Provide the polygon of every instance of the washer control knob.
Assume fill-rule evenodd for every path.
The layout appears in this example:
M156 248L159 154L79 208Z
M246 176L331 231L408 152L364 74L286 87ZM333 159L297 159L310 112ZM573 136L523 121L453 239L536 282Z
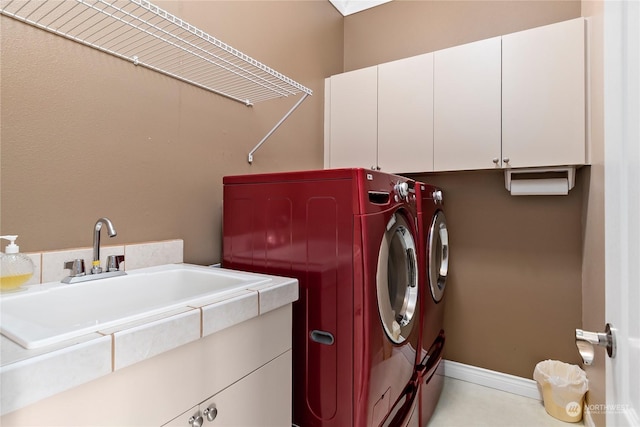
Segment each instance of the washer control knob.
M437 190L433 192L433 198L435 203L438 204L442 204L443 202L443 194L441 190Z
M398 182L395 186L395 191L397 192L401 199L405 199L408 197L409 193L409 186L407 182Z

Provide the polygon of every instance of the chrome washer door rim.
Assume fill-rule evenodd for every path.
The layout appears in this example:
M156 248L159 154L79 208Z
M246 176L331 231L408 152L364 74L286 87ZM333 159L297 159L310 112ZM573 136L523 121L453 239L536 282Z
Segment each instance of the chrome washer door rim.
M428 245L429 253L428 264L430 293L435 302L439 302L443 297L448 274L449 256L449 241L445 215L443 211L438 211L434 217L430 228Z
M401 344L408 339L417 317L418 289L418 272L415 240L410 230L409 223L402 214L395 213L388 223L379 251L376 282L378 306L381 321L387 337L395 344Z

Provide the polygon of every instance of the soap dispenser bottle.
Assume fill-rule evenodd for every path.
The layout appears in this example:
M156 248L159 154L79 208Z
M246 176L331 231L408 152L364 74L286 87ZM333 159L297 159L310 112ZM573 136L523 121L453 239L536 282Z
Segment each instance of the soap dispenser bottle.
M5 253L0 258L0 291L9 291L17 289L29 280L35 271L35 267L31 258L19 252L19 246L15 244L18 235L9 235L5 236L0 236L0 239L5 239L11 242L6 246Z

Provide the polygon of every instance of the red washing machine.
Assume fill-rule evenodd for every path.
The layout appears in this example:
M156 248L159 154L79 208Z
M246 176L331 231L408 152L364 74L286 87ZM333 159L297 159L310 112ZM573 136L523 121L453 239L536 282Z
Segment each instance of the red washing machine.
M299 280L299 300L293 304L293 423L301 427L326 426L406 426L417 405L418 384L415 370L420 338L420 306L416 198L414 181L403 177L361 169L336 169L224 177L223 232L223 267L293 277Z
M444 377L440 367L445 341L445 334L443 329L444 309L444 300L449 260L449 242L446 221L443 209L443 194L439 188L416 181L415 185L417 201L418 226L421 237L419 244L420 262L421 312L421 346L418 355L417 366L419 386L419 400L420 426L426 426L434 411L442 390Z

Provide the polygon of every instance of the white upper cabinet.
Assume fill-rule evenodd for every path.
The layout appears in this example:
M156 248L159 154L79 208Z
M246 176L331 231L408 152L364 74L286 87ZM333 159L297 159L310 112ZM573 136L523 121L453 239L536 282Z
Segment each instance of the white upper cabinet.
M376 168L377 161L377 66L374 66L332 76L325 81L329 88L329 101L329 109L325 108L325 120L329 119L329 139L325 143L325 148L329 151L327 167L335 168L346 167L353 167Z
M426 54L378 65L378 165L380 169L389 172L421 172L433 170L433 54Z
M499 168L501 163L501 38L497 37L434 52L434 169L438 171Z
M570 165L584 164L586 156L585 145L585 43L584 18L576 19L503 36L502 42L502 157L506 167Z
M433 171L433 54L425 54L332 76L326 80L325 95L325 167L364 167L394 173Z
M571 20L459 46L333 76L325 81L325 167L366 167L396 173L555 166L584 164L586 159L585 120L585 19Z

